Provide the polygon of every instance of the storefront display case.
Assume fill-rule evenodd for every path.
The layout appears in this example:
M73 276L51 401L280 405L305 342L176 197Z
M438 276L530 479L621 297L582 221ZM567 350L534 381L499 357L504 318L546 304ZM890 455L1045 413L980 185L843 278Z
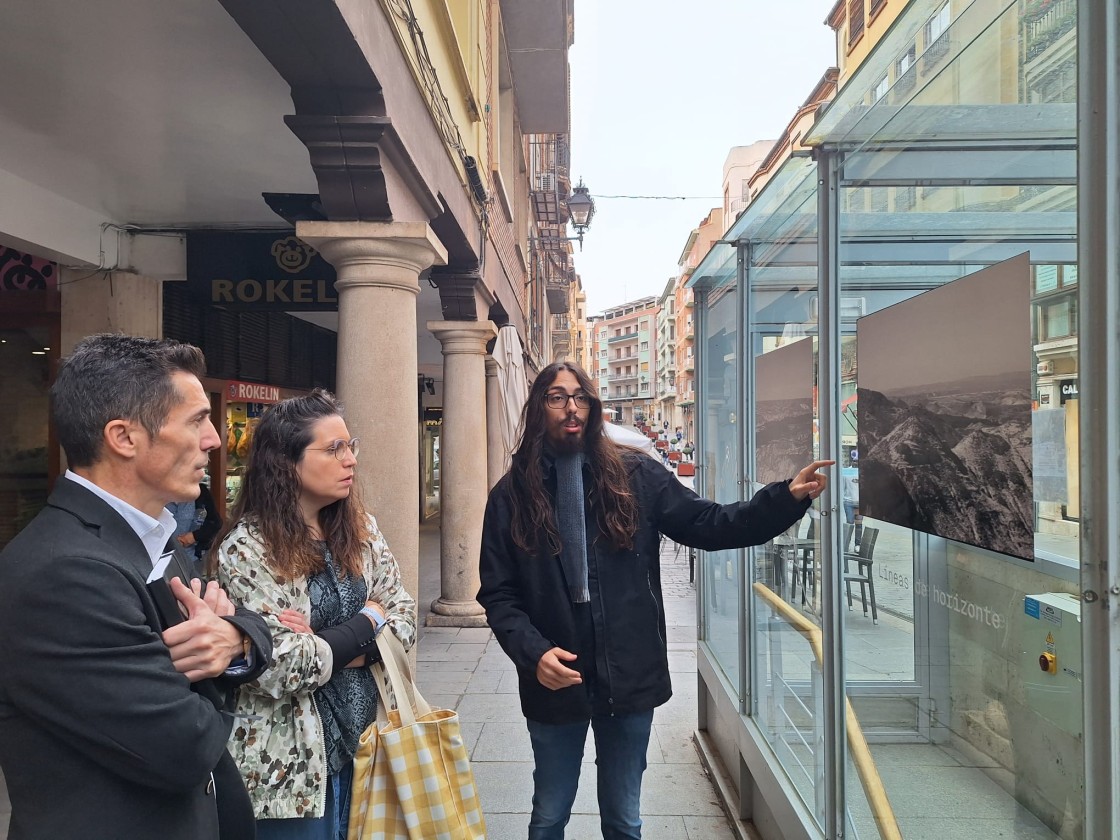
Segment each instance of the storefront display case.
M224 444L210 454L209 472L213 497L223 519L235 503L247 462L253 432L262 415L270 405L290 397L306 394L304 390L292 389L261 383L204 378L203 384L211 399L211 410L215 425Z

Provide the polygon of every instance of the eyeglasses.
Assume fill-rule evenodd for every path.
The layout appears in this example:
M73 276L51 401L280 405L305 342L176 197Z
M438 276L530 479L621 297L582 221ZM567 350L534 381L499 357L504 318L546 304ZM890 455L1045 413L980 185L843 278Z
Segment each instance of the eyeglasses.
M320 448L312 447L307 448L322 451L332 454L336 459L340 461L344 460L347 452L351 453L354 457L358 457L360 440L358 438L354 438L348 441L340 439L333 441L329 446Z
M592 402L590 397L584 393L570 394L559 392L549 392L545 394L545 403L549 408L558 409L566 408L568 401L573 400L577 408L584 409L589 408Z

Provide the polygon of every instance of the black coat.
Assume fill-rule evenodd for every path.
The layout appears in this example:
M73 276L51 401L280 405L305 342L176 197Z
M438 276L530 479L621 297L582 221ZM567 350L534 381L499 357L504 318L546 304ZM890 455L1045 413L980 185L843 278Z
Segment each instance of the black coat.
M673 473L647 456L627 454L631 488L639 504L639 520L632 549L617 551L602 536L592 506L586 506L589 564L593 569L591 612L601 675L599 690L614 713L644 712L666 702L671 696L659 559L660 533L684 545L716 550L761 544L786 530L808 510L809 500L796 501L783 481L766 486L747 502L724 505L703 499L682 485ZM535 669L542 655L554 646L574 652L579 647L580 635L559 558L545 547L527 555L513 543L510 530L513 497L508 473L491 491L486 508L480 564L481 588L477 596L498 641L517 667L523 713L529 719L546 723L563 723L589 719L593 709L584 684L554 691L539 684ZM546 463L546 488L555 497L555 473L550 462ZM585 466L585 488L590 488L590 474Z
M0 757L12 807L8 839L82 838L86 840L206 840L219 837L219 816L211 773L217 780L223 820L236 819L239 825L224 824L222 837L253 830L238 803L248 804L243 787L221 787L239 777L225 748L233 719L195 689L174 667L160 635L164 627L145 583L152 564L137 534L107 503L76 483L60 478L43 511L0 553ZM236 681L253 679L268 663L272 645L263 618L241 611L229 619L252 639L257 668ZM222 678L208 682L222 694L230 691L233 680Z

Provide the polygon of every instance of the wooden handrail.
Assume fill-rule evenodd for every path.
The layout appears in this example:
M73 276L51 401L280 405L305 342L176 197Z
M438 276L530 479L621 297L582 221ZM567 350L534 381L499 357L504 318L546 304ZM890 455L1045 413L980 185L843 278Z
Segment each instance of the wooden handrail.
M869 804L881 840L902 840L902 835L878 771L849 698L845 694L847 740L851 756ZM754 582L753 590L799 633L808 640L819 666L823 666L823 652L822 631L762 582Z

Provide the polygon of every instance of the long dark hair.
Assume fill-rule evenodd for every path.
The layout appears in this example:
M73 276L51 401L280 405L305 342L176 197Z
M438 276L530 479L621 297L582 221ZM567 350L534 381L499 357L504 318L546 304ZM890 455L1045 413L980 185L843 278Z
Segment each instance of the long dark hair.
M556 554L560 549L560 540L552 502L545 488L542 461L547 429L545 394L563 370L574 375L583 391L592 401L584 429L584 449L589 461L593 478L590 492L600 529L615 549L631 548L637 525L637 502L631 490L627 471L620 448L603 433L602 404L589 377L579 366L569 362L558 362L545 367L534 381L522 412L522 432L517 450L513 453L510 475L514 500L510 534L518 548L530 553L536 550L540 531L544 530L550 549Z
M317 574L323 567L323 558L300 512L299 499L302 488L296 468L313 439L312 428L321 419L342 415L342 407L330 392L317 388L308 395L284 400L267 409L253 432L247 465L236 503L225 525L212 544L218 547L242 519L251 522L261 531L266 551L265 562L278 577L284 580ZM348 497L332 503L319 511L319 528L341 573L359 576L363 570L361 544L369 537L368 520L355 483ZM209 562L211 574L217 571L217 551L210 551Z

